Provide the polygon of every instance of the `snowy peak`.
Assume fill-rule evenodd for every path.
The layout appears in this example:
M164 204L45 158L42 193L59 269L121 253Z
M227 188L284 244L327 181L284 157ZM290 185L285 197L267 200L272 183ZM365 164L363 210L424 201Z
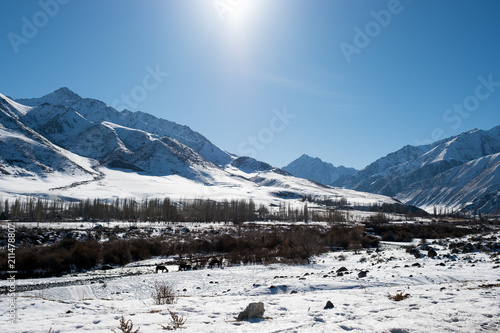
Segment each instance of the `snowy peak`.
M315 158L305 154L303 155L286 166L282 169L297 177L309 179L326 185L336 185L357 172L357 170L353 168L347 168L343 166L335 167L333 164L325 162L318 158Z
M471 131L465 132L452 138L443 140L435 144L433 148L425 156L425 162L429 163L438 162L443 160L465 162L484 156L496 153L500 151L500 125L487 131L479 130L476 129Z
M481 182L480 179L485 171L479 167L471 168L467 164L481 166L480 160L485 157L494 156L500 152L500 125L487 131L479 130L472 130L450 138L444 139L429 145L415 147L407 146L376 161L357 173L343 184L346 188L393 196L405 202L423 207L429 207L436 205L459 208L469 211L485 205L486 199L492 196L496 197L500 187L499 182ZM459 177L450 177L456 170L462 170ZM490 211L494 211L495 204L489 202L487 206ZM474 201L477 205L470 205L472 192L475 196ZM500 171L496 167L494 173ZM497 209L500 208L500 201Z
M69 89L64 87L40 98L24 99L18 99L17 102L27 105L40 107L45 106L44 112L48 112L45 117L49 117L49 113L54 115L54 111L50 112L47 107L61 108L62 106L75 111L83 118L95 125L103 122L107 122L126 127L141 130L161 137L166 136L171 137L186 145L209 160L216 165L223 166L228 164L234 159L233 155L229 154L213 144L206 138L202 135L192 130L187 126L181 125L140 111L132 112L127 110L119 111L101 101L90 98L83 98L73 92ZM73 128L69 127L69 133L74 137L77 127L82 131L90 126L83 126L79 119L74 119L79 125L75 124ZM63 130L59 128L59 133Z
M15 99L18 103L29 106L37 106L46 103L53 105L63 105L69 107L83 98L78 95L69 89L64 87L57 90L42 97L38 98L25 98Z

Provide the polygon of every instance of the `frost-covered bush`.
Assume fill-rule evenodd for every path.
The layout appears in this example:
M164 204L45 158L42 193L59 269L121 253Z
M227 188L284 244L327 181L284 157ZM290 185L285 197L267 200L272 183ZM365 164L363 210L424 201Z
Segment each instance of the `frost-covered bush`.
M174 289L172 285L164 282L156 282L153 287L152 294L153 301L154 301L156 305L173 304L176 300L177 296Z

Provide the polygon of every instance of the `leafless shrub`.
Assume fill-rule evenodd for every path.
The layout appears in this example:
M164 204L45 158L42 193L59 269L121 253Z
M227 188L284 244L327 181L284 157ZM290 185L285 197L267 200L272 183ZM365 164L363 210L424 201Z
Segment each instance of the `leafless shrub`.
M122 316L120 319L120 326L118 327L121 332L124 333L138 333L140 329L141 328L139 328L134 331L133 330L133 323L130 319L126 321L124 317ZM111 330L115 333L118 333L114 330Z
M156 282L153 287L152 296L153 299L156 305L171 304L173 304L176 300L177 296L172 285L168 284L164 282Z
M162 325L159 325L165 330L175 330L182 327L186 322L188 320L183 315L179 315L168 309L169 312L171 316L170 320L170 324L166 326Z
M394 301L401 301L406 299L410 297L410 294L405 294L402 292L398 292L394 295L388 294L388 298Z

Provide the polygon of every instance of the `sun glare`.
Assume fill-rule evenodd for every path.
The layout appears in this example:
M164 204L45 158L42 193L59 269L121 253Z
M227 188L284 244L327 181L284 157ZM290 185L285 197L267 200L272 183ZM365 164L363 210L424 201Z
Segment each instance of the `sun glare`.
M258 23L258 8L257 4L247 1L239 1L236 5L227 11L224 19L224 23L231 34L242 37L249 35Z
M263 2L258 0L254 1L243 0L237 1L226 1L220 2L219 14L221 21L227 54L231 54L231 63L227 64L233 69L243 70L251 66L253 55L255 51L255 40L259 35L260 26L259 25L259 17L264 9Z

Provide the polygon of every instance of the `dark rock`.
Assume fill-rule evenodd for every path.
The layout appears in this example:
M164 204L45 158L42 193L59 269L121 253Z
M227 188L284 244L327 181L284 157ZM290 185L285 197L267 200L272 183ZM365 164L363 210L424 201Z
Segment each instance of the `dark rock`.
M324 309L333 309L334 307L333 303L331 301L327 301L326 305L325 305Z
M417 254L420 255L420 253L419 249L415 248L413 248L408 251L409 253L409 254L413 255Z
M463 246L463 253L469 253L474 251L475 249L475 247L470 243L468 243Z
M260 319L262 318L265 311L263 302L259 302L257 303L250 303L246 308L244 311L240 312L237 318L238 321L254 319Z
M358 274L358 278L365 278L367 275L368 271L360 271Z
M428 257L433 258L437 256L437 252L432 248L429 248L428 253L428 255L427 253Z
M337 273L346 272L349 270L345 267L342 267L338 269L337 272Z

